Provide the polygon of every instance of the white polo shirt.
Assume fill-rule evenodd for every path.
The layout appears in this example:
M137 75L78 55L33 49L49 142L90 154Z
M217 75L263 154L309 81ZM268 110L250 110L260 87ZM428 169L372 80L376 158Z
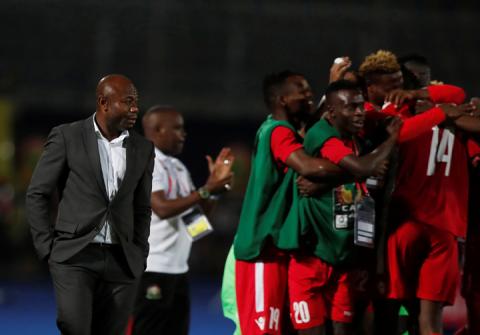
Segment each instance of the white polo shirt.
M176 274L184 273L188 271L188 260L192 243L187 233L185 226L180 218L185 213L166 219L160 219L152 210L149 241L150 247L146 271L153 272ZM152 192L163 191L167 199L174 199L187 196L195 189L189 172L182 162L174 157L165 155L159 149L155 148L155 160L152 184Z

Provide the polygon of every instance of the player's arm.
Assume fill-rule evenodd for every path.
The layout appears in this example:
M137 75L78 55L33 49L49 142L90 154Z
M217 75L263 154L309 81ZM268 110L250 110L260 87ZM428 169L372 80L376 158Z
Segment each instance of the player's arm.
M456 127L466 132L473 133L480 133L480 118L473 116L468 115L464 115L464 116L459 117L454 123Z
M334 182L338 180L342 180L346 175L350 175L347 171L332 163L327 160L309 156L303 149L299 149L290 154L286 161L286 165L296 171L301 176L320 182Z
M427 87L428 97L432 102L436 104L449 103L453 103L459 105L465 102L466 94L464 90L458 86L442 84L443 85L431 85Z
M271 150L274 160L279 163L283 164L297 172L301 176L306 177L319 182L334 182L345 175L345 171L327 160L315 158L310 156L304 151L303 146L298 140L296 134L289 128L282 126L278 126L272 131L271 138Z
M462 108L464 113L468 113L471 115L463 115L455 120L454 121L455 126L460 129L467 132L472 133L480 133L480 99L475 97L476 98L472 98L470 103L459 106L459 108Z
M352 153L352 154L346 156L338 162L339 166L343 168L353 175L358 178L365 178L370 176L383 175L386 171L388 157L397 142L399 132L403 122L398 118L394 118L387 128L388 133L390 134L387 140L370 153L366 155L359 157Z
M465 93L463 89L459 87L451 85L432 85L425 89L413 90L396 90L390 93L386 98L386 100L398 106L402 105L407 101L422 99L423 100L429 100L436 104L447 103L453 103L458 104L463 102L465 98ZM457 112L449 108L444 108L444 106L437 106L423 113L405 119L397 141L401 143L414 139L418 136L430 131L432 127L436 126L447 119L454 120L459 116Z
M431 131L432 127L436 126L446 121L453 121L455 120L465 113L463 109L459 110L451 107L451 104L442 104L432 108L423 113L404 119L403 125L400 130L398 138L398 143L403 143L411 140L421 135ZM382 113L367 113L366 117L371 119L372 114L377 115Z
M431 85L424 89L412 90L394 90L387 95L385 99L386 102L390 102L397 106L401 106L408 101L417 100L429 100L436 104L449 103L453 103L458 105L463 103L466 96L465 92L462 88L452 85L446 85Z

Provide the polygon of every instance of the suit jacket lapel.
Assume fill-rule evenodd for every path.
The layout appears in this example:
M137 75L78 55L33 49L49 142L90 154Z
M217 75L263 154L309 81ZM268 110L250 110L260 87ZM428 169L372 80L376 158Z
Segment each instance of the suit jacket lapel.
M108 200L105 183L104 183L101 166L97 140L97 136L94 129L93 120L93 116L86 120L83 133L83 138L88 157L98 185L104 195L106 200Z
M124 144L126 149L126 169L124 177L120 185L119 186L117 194L119 194L125 187L128 183L133 173L133 169L135 165L136 157L136 148L134 134L130 129L129 136L124 140Z

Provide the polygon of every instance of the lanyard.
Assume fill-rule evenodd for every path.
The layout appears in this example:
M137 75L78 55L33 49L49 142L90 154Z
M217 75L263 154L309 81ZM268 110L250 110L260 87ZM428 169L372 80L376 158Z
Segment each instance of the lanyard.
M364 196L369 196L369 192L366 186L366 184L365 182L361 182L355 181L355 184L358 191L359 192ZM359 154L358 145L353 137L352 138L351 140L352 144L352 149L356 157L359 157Z

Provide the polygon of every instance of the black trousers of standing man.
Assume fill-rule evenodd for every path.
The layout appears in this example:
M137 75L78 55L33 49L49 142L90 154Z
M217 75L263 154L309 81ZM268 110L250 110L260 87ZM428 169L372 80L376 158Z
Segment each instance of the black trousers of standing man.
M128 319L132 309L135 295L135 280L128 266L121 247L118 245L90 243L85 248L65 262L59 263L49 260L50 272L52 277L57 305L57 325L63 335L117 335L124 334Z

